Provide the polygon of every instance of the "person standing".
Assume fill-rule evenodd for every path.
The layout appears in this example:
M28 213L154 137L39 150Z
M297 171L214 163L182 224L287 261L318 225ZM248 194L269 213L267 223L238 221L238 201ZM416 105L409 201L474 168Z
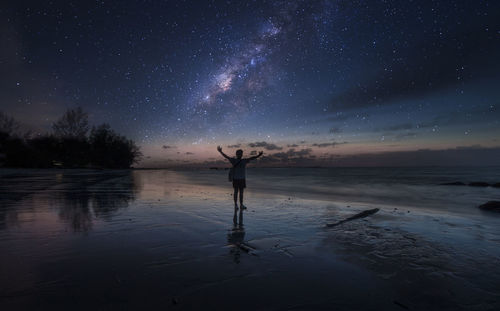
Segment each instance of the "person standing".
M258 158L263 155L263 152L261 151L255 156L247 158L243 158L243 150L239 149L236 152L236 157L230 157L223 153L222 148L218 145L217 149L225 158L229 160L233 167L233 178L232 182L234 191L233 197L234 199L235 209L238 209L237 201L239 192L239 197L240 207L242 210L247 208L243 204L243 193L246 186L246 166L250 161Z

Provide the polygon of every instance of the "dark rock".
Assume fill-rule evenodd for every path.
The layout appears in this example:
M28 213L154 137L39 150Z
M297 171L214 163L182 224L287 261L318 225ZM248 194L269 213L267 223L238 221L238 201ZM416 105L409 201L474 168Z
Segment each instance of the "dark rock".
M479 206L479 208L483 210L490 211L500 212L500 201L490 201L486 203Z
M459 182L452 182L442 183L439 185L446 185L461 186L465 186L466 184L462 182L458 181Z
M491 186L493 187L500 188L500 182L498 183L492 184Z
M472 182L468 184L469 186L480 187L487 187L491 184L484 182Z

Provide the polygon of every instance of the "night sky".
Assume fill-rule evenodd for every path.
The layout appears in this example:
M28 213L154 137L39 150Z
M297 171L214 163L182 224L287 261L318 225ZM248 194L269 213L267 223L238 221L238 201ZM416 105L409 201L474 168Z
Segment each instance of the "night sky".
M229 155L241 147L247 156L256 151L265 151L259 165L357 165L494 164L500 157L500 1L123 1L10 1L0 7L0 29L2 46L0 52L0 109L18 120L35 134L49 131L52 123L67 109L79 106L87 110L91 124L108 123L117 131L135 140L141 147L144 157L139 166L217 165L221 159L215 148L220 144Z

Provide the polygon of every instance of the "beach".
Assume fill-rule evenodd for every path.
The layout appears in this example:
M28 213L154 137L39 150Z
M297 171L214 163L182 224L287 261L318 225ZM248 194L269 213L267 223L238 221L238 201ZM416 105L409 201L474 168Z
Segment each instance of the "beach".
M500 214L480 211L477 206L491 200L500 200L500 188L441 185L450 182L500 182L500 168L357 168L331 169L315 168L249 169L245 201L248 210L235 212L226 170L27 170L1 169L0 175L0 310L89 310L131 310L135 309L210 310L494 310L500 309ZM365 210L379 208L377 213L332 227L326 227Z

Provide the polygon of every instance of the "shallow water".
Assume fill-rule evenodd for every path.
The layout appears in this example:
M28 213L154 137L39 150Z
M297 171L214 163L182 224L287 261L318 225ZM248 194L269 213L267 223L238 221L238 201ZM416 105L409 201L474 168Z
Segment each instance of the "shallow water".
M436 210L440 212L475 214L479 213L476 206L490 200L500 200L500 188L488 187L454 186L445 186L439 184L460 181L466 183L480 181L487 182L491 184L500 183L500 166L494 167L436 167L400 168L396 167L386 168L279 168L271 169L257 168L249 169L248 182L252 189L260 193L264 192L290 194L308 198L352 202L361 202L408 206L429 210ZM212 186L216 181L224 179L225 171L184 171L184 175L195 183L201 183Z
M370 309L401 310L403 305L411 309L484 310L499 308L500 260L500 217L495 214L479 212L475 206L489 200L500 199L500 189L444 186L437 184L450 181L477 181L498 182L498 169L429 169L250 169L245 201L249 210L234 214L231 189L224 171L178 171L156 170L122 171L60 170L0 170L0 309L123 309L158 308L187 310L200 308L217 310L226 309ZM323 226L374 206L382 209L378 214L328 229Z

